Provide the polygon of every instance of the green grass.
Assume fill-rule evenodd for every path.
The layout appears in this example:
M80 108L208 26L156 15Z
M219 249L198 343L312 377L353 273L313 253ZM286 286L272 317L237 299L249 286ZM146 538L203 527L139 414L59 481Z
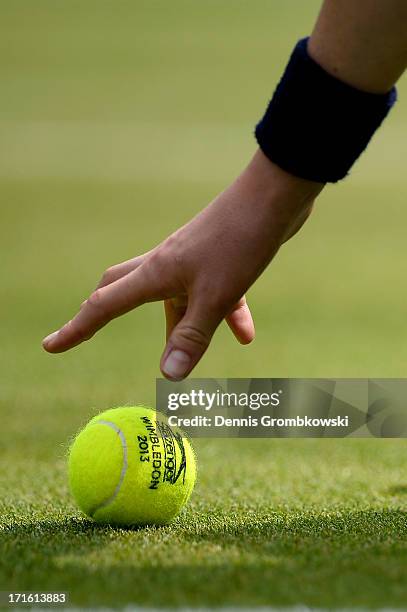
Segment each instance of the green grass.
M200 475L196 492L186 511L168 528L129 530L98 527L81 516L68 499L64 461L28 461L22 473L22 457L8 476L8 490L1 506L4 513L0 567L3 583L9 588L68 590L75 604L119 606L130 602L155 606L200 605L282 605L392 607L405 606L406 596L405 566L407 562L406 479L407 459L403 442L382 441L378 457L378 442L349 440L338 442L324 440L226 441L199 442Z
M134 531L96 528L76 511L67 489L65 456L68 439L95 412L117 404L154 402L154 384L165 336L161 304L152 304L110 325L91 342L61 356L49 356L40 349L40 339L70 317L107 266L150 248L200 209L233 178L254 151L252 129L296 39L310 30L319 3L275 0L135 1L4 1L0 10L0 63L3 95L0 104L0 257L2 276L0 307L0 408L2 422L0 488L0 590L59 589L70 591L72 604L88 606L156 605L278 605L406 607L407 452L403 441L339 440L196 441L200 479L189 506L172 527ZM223 326L194 375L224 377L407 376L407 343L405 339L405 229L407 222L405 169L407 117L406 84L400 83L400 102L348 180L324 192L308 225L280 254L249 294L257 328L257 340L249 347L239 347Z

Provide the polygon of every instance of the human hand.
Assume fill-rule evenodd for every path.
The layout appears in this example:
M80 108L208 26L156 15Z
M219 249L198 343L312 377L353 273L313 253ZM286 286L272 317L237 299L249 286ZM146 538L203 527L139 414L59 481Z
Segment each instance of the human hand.
M225 318L238 340L245 345L254 339L254 325L244 294L266 267L282 244L298 231L310 213L315 198L322 189L323 185L292 176L273 164L258 150L249 165L236 181L193 219L149 252L109 268L104 274L96 289L82 305L78 314L59 330L44 339L43 346L48 352L55 353L66 351L90 338L111 320L148 302L164 300L167 328L167 341L160 365L162 373L169 379L180 380L189 374L205 352L218 325Z

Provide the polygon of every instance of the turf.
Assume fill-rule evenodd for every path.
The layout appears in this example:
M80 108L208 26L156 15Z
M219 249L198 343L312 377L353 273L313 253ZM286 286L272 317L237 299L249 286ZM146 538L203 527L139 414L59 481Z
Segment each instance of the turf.
M252 129L296 39L310 30L319 2L263 1L136 1L2 2L0 26L0 63L3 91L0 107L0 259L2 268L0 351L0 406L2 422L0 488L0 590L65 589L76 606L280 605L406 607L407 454L404 441L332 440L196 441L200 478L189 507L170 528L133 531L97 528L76 510L67 490L65 456L69 439L95 412L117 404L154 402L154 385L164 338L162 306L155 303L113 323L91 342L67 354L53 357L41 352L40 339L70 317L107 266L150 248L201 208L232 179L254 151ZM405 170L407 116L406 85L400 83L400 102L347 182L326 190L305 230L286 247L248 295L257 324L257 338L251 347L239 347L222 326L194 375L219 377L350 376L404 377L407 370L407 344L405 340L405 227L407 222Z
M73 604L116 606L132 603L156 606L201 605L285 605L302 603L311 606L402 607L406 601L407 527L405 507L407 491L405 480L407 461L404 443L382 441L379 455L376 441L280 441L226 441L223 445L206 441L197 445L200 462L200 478L193 500L185 512L168 528L129 530L97 527L80 515L68 498L64 461L31 460L23 466L22 457L8 478L8 491L3 498L1 574L3 585L11 589L57 589L69 591Z

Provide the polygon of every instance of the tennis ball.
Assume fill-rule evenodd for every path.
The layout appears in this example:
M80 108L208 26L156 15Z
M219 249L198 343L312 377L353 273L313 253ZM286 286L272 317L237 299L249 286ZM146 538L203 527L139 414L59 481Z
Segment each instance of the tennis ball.
M168 523L179 513L191 494L196 478L196 466L194 453L190 444L180 430L169 427L164 416L151 408L138 406L109 409L94 417L76 437L70 449L69 462L69 478L71 491L80 509L97 522L118 525L162 525Z

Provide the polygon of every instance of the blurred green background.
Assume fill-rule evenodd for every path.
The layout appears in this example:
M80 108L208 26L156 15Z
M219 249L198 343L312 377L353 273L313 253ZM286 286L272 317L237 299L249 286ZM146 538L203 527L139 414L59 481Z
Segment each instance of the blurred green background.
M0 64L2 91L0 106L0 260L1 264L0 399L2 421L1 588L67 588L76 603L204 603L234 603L232 592L224 586L228 579L239 585L242 604L303 603L318 605L381 603L400 605L407 593L399 563L406 560L404 514L405 447L401 442L365 441L286 441L228 442L223 449L220 440L196 443L202 476L188 514L176 524L173 549L165 533L93 532L71 505L66 485L64 456L68 439L95 412L112 405L154 402L155 380L164 339L162 304L151 304L111 324L92 340L67 354L51 356L41 350L40 340L72 316L106 267L151 248L202 208L239 173L254 151L253 126L262 113L297 38L310 32L320 4L314 0L97 1L2 0L0 7ZM347 181L325 190L304 230L288 244L248 294L257 327L257 338L251 346L240 347L226 328L220 329L194 377L404 377L407 367L405 271L407 84L400 82L400 101ZM176 559L171 591L155 587L155 574L134 547L156 551L158 568L165 569L170 550ZM335 537L354 524L364 508L361 531L342 548ZM376 519L377 537L365 559L364 541ZM328 587L342 563L347 567L336 591ZM134 571L145 577L144 592L133 591ZM218 467L226 461L234 474ZM199 571L213 580L198 581ZM375 576L381 571L380 596ZM174 550L183 551L179 565ZM305 578L312 571L311 587ZM379 545L387 537L386 551ZM273 550L273 537L281 543Z

